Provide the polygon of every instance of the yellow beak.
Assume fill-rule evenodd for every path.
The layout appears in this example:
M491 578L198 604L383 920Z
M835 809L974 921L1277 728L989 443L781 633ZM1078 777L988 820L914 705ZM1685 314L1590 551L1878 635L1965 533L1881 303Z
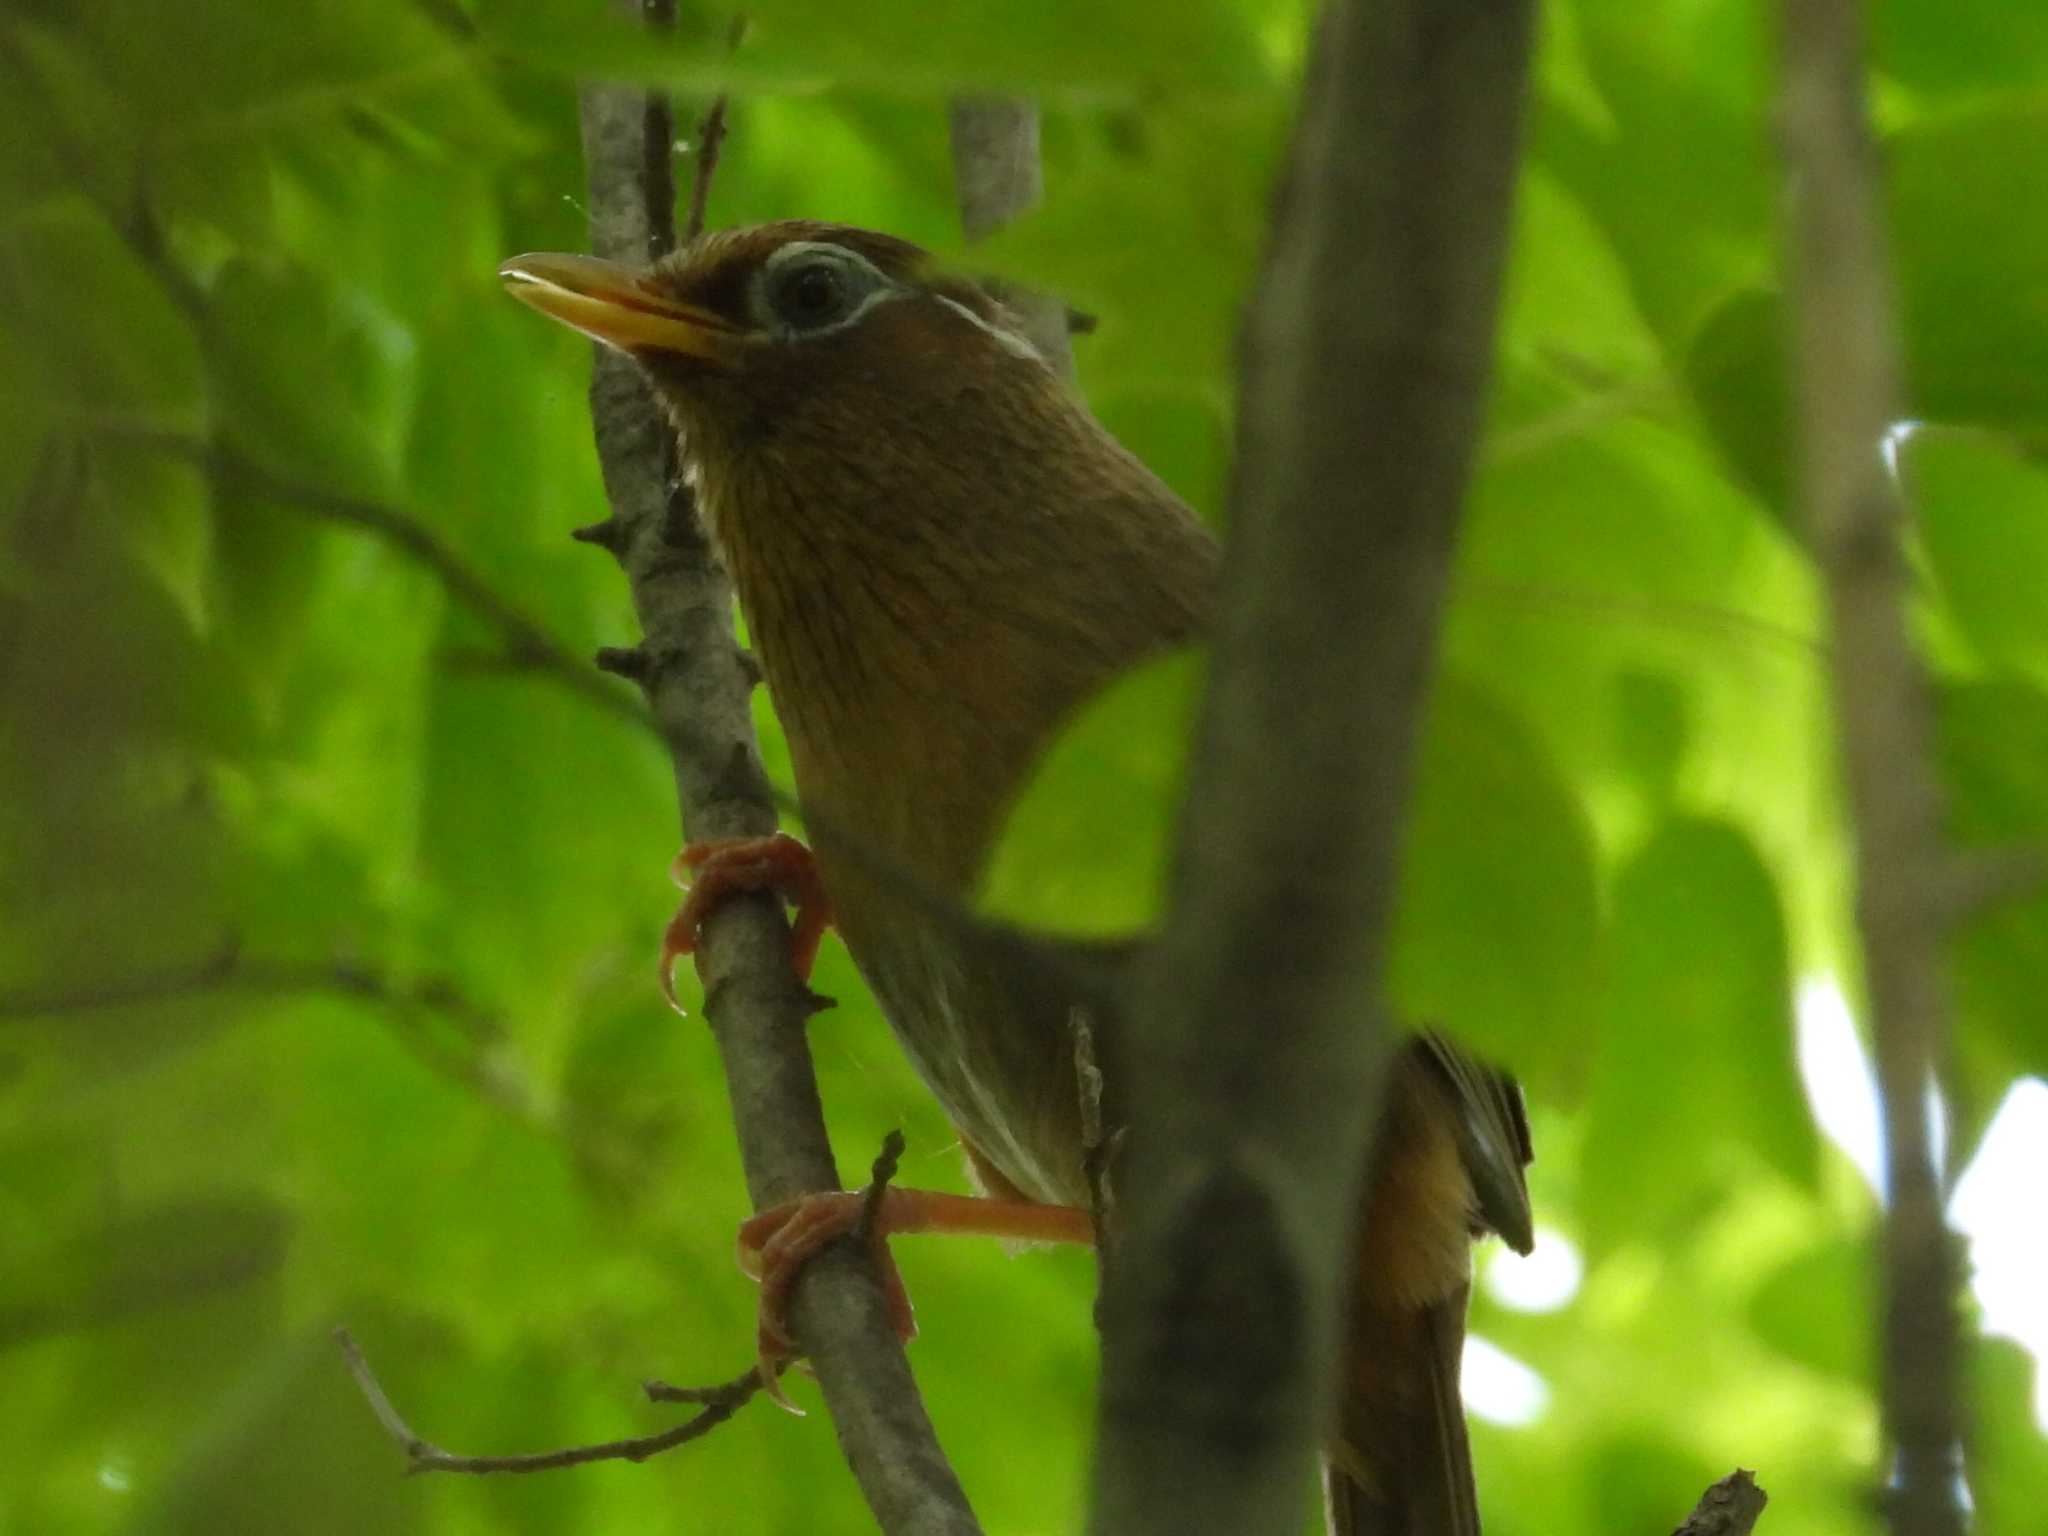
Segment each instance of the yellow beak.
M538 253L519 256L500 265L499 276L515 298L599 341L630 354L654 351L681 355L712 363L727 362L736 327L710 312L678 302L654 289L640 273L615 263L581 255Z

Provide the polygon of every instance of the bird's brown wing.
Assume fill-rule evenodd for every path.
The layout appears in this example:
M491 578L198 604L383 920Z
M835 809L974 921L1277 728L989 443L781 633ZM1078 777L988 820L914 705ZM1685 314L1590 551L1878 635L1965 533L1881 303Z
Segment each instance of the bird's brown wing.
M1365 1194L1365 1219L1335 1434L1327 1450L1326 1507L1332 1536L1479 1536L1477 1506L1459 1382L1470 1277L1470 1241L1477 1232L1496 1231L1520 1252L1531 1246L1531 1219L1523 1170L1531 1154L1520 1094L1512 1079L1477 1062L1439 1035L1412 1039L1397 1059Z
M1516 1253L1527 1255L1533 1246L1532 1216L1525 1172L1534 1156L1521 1088L1509 1074L1475 1060L1443 1035L1430 1030L1418 1036L1410 1049L1421 1053L1450 1088L1456 1115L1455 1127L1460 1161L1473 1190L1475 1230L1499 1235Z

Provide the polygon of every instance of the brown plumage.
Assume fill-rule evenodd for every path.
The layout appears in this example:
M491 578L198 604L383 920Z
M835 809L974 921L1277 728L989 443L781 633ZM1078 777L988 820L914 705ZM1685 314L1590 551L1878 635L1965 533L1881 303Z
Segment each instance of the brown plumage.
M957 897L972 895L1010 802L1064 720L1120 671L1202 633L1214 605L1219 554L1212 536L1163 484L1108 435L977 286L939 272L919 249L882 234L793 222L711 235L644 275L561 256L520 258L503 269L516 294L638 358L678 427L698 499L728 564L783 727L838 928L908 1054L958 1130L989 1193L1043 1203L1088 1204L1066 978L1020 972L1003 951L962 942L888 871L906 869ZM1425 1036L1402 1055L1373 1168L1341 1414L1331 1440L1331 1524L1340 1532L1467 1536L1478 1530L1457 1380L1473 1233L1493 1229L1527 1248L1526 1133L1513 1083ZM1104 1041L1106 1118L1118 1119L1115 1038Z

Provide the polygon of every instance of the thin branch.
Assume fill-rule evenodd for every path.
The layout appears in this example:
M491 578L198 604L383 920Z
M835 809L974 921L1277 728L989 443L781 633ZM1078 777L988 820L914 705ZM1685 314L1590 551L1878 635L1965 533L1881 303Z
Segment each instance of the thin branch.
M552 1131L553 1125L516 1060L514 1044L500 1019L468 997L450 977L429 975L403 983L354 961L291 961L248 957L232 937L200 959L77 987L0 993L0 1021L64 1017L225 992L270 996L324 995L377 1004L384 1010L398 1041L425 1066L529 1124ZM461 1037L460 1049L417 1024L421 1013L439 1018Z
M1768 1500L1764 1491L1755 1481L1752 1472L1739 1468L1706 1491L1689 1517L1673 1532L1673 1536L1750 1536Z
M748 698L754 680L733 639L731 593L677 471L676 444L640 373L619 357L600 354L592 378L592 415L613 518L601 543L621 560L645 635L643 685L674 764L682 823L692 839L766 834L777 822L753 734ZM813 1002L791 968L788 927L774 901L766 895L733 899L708 920L697 952L708 1016L723 1064L750 1195L758 1210L807 1193L843 1188L827 1138L805 1031ZM936 1442L871 1263L843 1245L817 1256L796 1282L789 1314L823 1391L844 1451L881 1528L892 1535L965 1536L978 1531L964 1494ZM593 250L612 259L646 263L675 248L671 116L665 99L630 89L599 87L583 92L581 110ZM663 24L662 7L650 6L650 20Z
M693 241L703 234L706 225L708 202L721 148L727 132L728 95L722 91L714 100L699 124L696 142L696 160L691 197L684 233L685 242Z
M701 1411L689 1420L658 1433L528 1454L483 1456L449 1453L417 1434L392 1404L354 1338L346 1328L336 1328L333 1335L354 1380L385 1432L406 1453L408 1473L519 1474L554 1471L595 1462L622 1460L637 1463L704 1436L734 1416L762 1388L762 1377L753 1366L730 1382L707 1388L681 1389L652 1381L643 1387L650 1401L701 1404Z
M1381 964L1415 741L1434 658L1450 557L1492 367L1534 0L1333 0L1311 46L1307 90L1261 281L1248 317L1222 623L1197 736L1165 935L1141 963L1125 1079L1131 1131L1118 1191L1122 1233L1104 1299L1104 1370L1090 1530L1108 1536L1290 1530L1298 1524L1314 1453L1331 1421L1341 1281L1357 1252L1355 1188L1393 1034L1382 1014Z
M956 99L949 108L949 134L963 231L971 244L1038 207L1043 199L1038 110L1029 98L977 96ZM1062 300L1010 284L991 284L1040 354L1061 374L1073 376L1069 313Z
M320 520L372 533L434 574L457 603L497 632L502 646L501 668L549 674L613 716L645 729L652 725L644 708L600 677L538 621L499 592L415 512L275 473L221 446L192 435L118 423L105 428L106 435L181 457L197 465L217 482Z
M714 99L698 125L695 149L696 157L691 196L683 232L683 243L693 242L705 231L709 198L727 128L729 93L721 91ZM652 24L666 26L673 24L673 9L670 0L648 0L643 9ZM746 16L734 15L727 32L726 49L729 54L737 51L746 33ZM662 100L658 109L665 113L673 110Z
M1883 438L1903 413L1895 295L1880 213L1877 164L1864 102L1865 38L1858 0L1785 0L1782 117L1788 190L1788 263L1795 300L1794 381L1801 432L1801 482L1810 538L1825 577L1833 635L1835 708L1851 818L1856 901L1884 1120L1887 1200L1882 1242L1881 1408L1894 1475L1885 1501L1896 1536L1959 1536L1966 1522L1956 1496L1960 1445L1957 1244L1944 1219L1944 1190L1929 1139L1926 1094L1938 1081L1948 1036L1942 948L1949 924L1941 798L1932 762L1929 688L1909 635L1905 513L1880 454Z

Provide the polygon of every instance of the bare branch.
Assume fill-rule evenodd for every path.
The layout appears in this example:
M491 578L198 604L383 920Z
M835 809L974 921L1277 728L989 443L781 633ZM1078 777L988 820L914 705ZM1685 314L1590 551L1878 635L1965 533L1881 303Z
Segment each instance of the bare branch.
M1945 1057L1947 1030L1941 947L1949 927L1940 795L1932 765L1929 691L1907 625L1908 572L1902 538L1905 514L1881 455L1882 439L1901 415L1901 370L1894 290L1879 212L1876 158L1864 103L1865 41L1858 0L1785 0L1782 112L1790 214L1788 263L1795 299L1794 381L1801 431L1801 476L1809 533L1826 581L1834 651L1834 697L1852 821L1856 900L1884 1119L1887 1205L1883 1232L1882 1417L1897 1476L1885 1502L1897 1536L1958 1536L1966 1524L1956 1497L1959 1448L1957 1258L1929 1136L1925 1099Z
M1749 1471L1739 1468L1706 1491L1689 1517L1673 1532L1673 1536L1750 1536L1767 1502L1767 1496Z
M1091 1531L1119 1536L1295 1529L1331 1408L1340 1280L1356 1250L1355 1186L1392 1036L1376 1005L1411 759L1434 656L1446 575L1493 355L1533 12L1531 0L1334 0L1312 46L1305 103L1247 331L1223 620L1198 733L1166 935L1143 962L1126 1081L1131 1132L1118 1193L1123 1232L1104 1298L1105 1355Z
M714 100L699 124L695 146L696 160L691 199L683 239L693 242L705 229L709 196L727 129L728 94L721 92Z
M753 735L747 697L754 680L733 639L731 593L677 473L675 442L639 372L621 358L600 354L592 380L592 414L615 526L607 543L621 559L645 635L646 693L674 763L681 817L688 836L699 839L766 834L777 822ZM805 1028L813 1004L790 965L788 927L774 901L765 896L735 898L708 920L697 953L710 1021L724 1068L750 1194L758 1210L807 1193L842 1188L825 1131ZM978 1530L963 1492L937 1444L876 1278L864 1256L842 1247L822 1253L797 1279L790 1315L822 1388L843 1449L884 1532L963 1536ZM586 89L581 106L593 248L608 258L646 263L673 249L672 120L665 100L626 88Z
M336 1328L333 1335L354 1380L386 1433L406 1453L408 1473L519 1474L554 1471L595 1462L619 1460L640 1462L704 1436L734 1416L762 1387L762 1377L754 1366L730 1382L707 1388L682 1389L651 1381L643 1386L650 1401L701 1404L701 1411L691 1419L654 1434L518 1455L482 1456L451 1454L418 1435L391 1403L355 1339L346 1328Z

